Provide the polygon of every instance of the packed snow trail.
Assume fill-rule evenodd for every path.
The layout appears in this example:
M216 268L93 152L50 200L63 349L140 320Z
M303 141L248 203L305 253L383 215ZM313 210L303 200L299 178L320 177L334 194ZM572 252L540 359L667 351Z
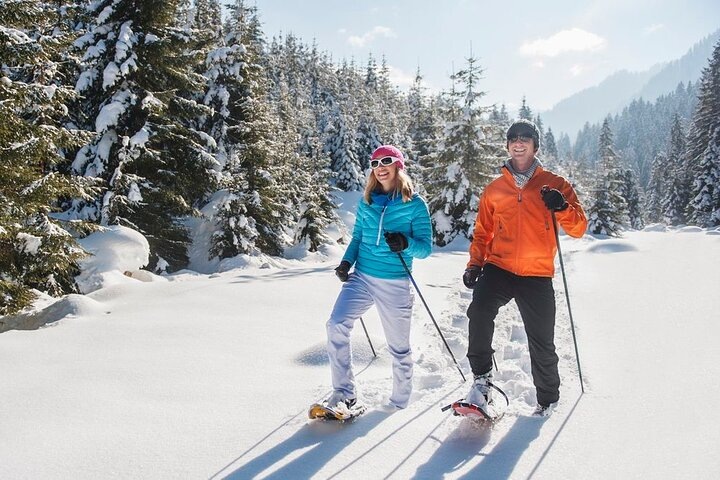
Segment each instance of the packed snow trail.
M417 297L412 337L415 361L415 392L408 409L391 413L381 407L391 388L391 366L374 309L363 317L380 356L374 360L359 324L352 335L359 392L370 410L352 424L334 424L307 420L307 407L331 393L324 325L340 286L332 272L335 262L288 262L284 269L251 267L208 276L188 272L163 279L115 286L68 300L74 314L38 331L13 331L0 334L0 385L4 386L0 409L0 478L367 478L564 478L714 478L720 467L714 448L720 443L720 411L714 406L720 395L720 355L715 344L718 337L720 238L717 233L687 229L675 232L635 232L620 240L562 239L587 394L581 397L561 278L555 280L558 309L557 341L562 382L560 406L547 420L528 417L535 403L523 330L515 306L504 308L496 322L497 382L512 398L507 415L492 430L440 411L441 407L465 395L470 383L463 383ZM416 265L413 275L466 374L466 310L471 294L459 281L468 255L463 251L439 251ZM692 405L680 415L668 415L669 407Z

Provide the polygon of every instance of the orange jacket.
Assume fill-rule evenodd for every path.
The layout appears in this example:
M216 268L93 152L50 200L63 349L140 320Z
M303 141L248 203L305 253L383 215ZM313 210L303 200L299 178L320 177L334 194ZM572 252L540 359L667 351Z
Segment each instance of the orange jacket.
M569 204L568 209L556 213L556 219L568 235L578 238L583 235L587 227L587 218L571 185L562 177L545 170L538 165L533 176L521 190L517 185L510 172L506 167L502 167L502 176L492 181L485 189L481 197L474 229L473 239L470 248L470 259L468 266L482 266L486 263L491 263L516 275L550 277L554 276L554 259L557 249L552 223L551 213L544 204L540 192L545 184L562 192Z

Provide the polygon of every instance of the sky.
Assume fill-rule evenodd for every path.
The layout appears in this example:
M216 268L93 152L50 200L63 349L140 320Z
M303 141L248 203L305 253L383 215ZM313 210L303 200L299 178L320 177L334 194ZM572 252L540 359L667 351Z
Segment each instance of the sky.
M668 229L655 225L643 231L629 231L620 239L560 236L585 387L582 395L562 279L558 271L554 280L557 315L556 340L561 380L560 403L546 420L530 416L535 402L526 337L514 301L497 316L494 343L498 368L493 379L509 396L507 414L492 428L441 411L441 407L466 396L471 381L463 382L417 294L411 330L414 393L406 410L383 408L392 388L390 356L375 307L362 316L378 355L374 359L362 328L357 323L351 336L359 399L369 408L355 423L338 424L307 419L309 404L328 397L331 391L325 324L341 286L333 272L346 247L335 242L293 259L253 257L242 267L201 274L186 270L164 277L137 268L149 258L148 240L126 227L114 226L81 240L83 247L97 253L82 264L85 295L66 295L39 315L56 322L38 330L0 332L0 478L5 479L318 479L534 479L715 479L720 468L720 408L719 296L720 228L705 230L695 227ZM466 238L413 263L413 277L468 379L466 310L472 296L460 279L468 257ZM349 221L362 192L342 193L340 217Z
M277 0L255 0L268 38L279 33L292 32L308 43L315 40L321 50L331 52L336 61L352 58L363 67L371 54L378 59L385 55L394 83L403 87L410 85L419 66L427 87L435 91L450 88L450 73L462 68L469 54L478 57L485 72L480 88L487 93L485 100L487 105L504 103L510 108L517 108L524 94L533 111L548 110L559 101L581 90L595 85L618 70L643 71L658 63L677 59L703 38L720 28L720 3L716 0L612 0L580 1L560 0L540 3L524 0L514 2L457 0L398 0L350 2L319 0L292 2Z

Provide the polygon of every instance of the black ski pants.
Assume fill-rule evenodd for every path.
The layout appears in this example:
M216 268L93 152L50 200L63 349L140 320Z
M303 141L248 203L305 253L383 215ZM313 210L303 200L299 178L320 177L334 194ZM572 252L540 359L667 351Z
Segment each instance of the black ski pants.
M558 357L555 351L554 338L555 316L556 310L552 277L529 277L519 276L491 264L486 264L483 269L483 273L473 290L473 299L467 311L469 322L469 343L467 356L474 374L484 374L492 369L492 342L496 318L499 308L514 298L519 309L527 336L531 361L531 371L539 404L546 405L558 401L560 380L558 372Z

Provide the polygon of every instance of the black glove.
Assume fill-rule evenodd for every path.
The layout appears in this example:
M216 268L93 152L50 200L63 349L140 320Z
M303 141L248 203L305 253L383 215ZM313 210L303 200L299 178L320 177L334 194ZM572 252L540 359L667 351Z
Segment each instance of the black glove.
M402 233L396 232L385 232L384 236L389 247L392 252L400 252L408 247L408 241L406 237Z
M347 261L342 261L339 266L335 268L335 275L339 278L341 282L347 282L349 275L349 271L351 264Z
M544 202L547 208L552 211L562 211L568 208L569 205L562 193L556 189L551 189L545 185L541 191L541 195Z
M462 277L464 285L469 289L474 288L482 274L482 267L475 266L471 266L466 269Z

